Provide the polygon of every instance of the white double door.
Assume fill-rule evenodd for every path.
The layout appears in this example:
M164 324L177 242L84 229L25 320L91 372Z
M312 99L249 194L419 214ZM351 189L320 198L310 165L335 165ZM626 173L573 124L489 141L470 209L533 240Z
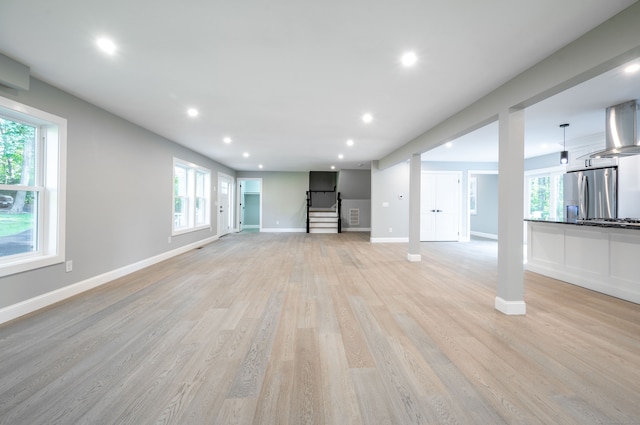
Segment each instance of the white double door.
M421 203L420 226L420 241L459 241L460 208L460 188L461 174L457 172L421 172Z

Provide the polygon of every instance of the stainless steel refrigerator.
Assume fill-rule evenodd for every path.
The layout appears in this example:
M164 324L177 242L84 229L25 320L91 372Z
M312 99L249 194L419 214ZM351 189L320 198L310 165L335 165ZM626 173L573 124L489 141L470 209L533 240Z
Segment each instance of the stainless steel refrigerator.
M578 214L575 219L582 220L608 218L617 218L617 186L618 182L617 167L606 167L608 168L591 169L568 172L564 175L564 182L563 193L565 209L565 218L568 222L573 220L572 215Z

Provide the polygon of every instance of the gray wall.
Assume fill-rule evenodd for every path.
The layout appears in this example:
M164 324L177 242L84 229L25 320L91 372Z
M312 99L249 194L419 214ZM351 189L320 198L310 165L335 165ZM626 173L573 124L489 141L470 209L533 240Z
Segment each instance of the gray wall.
M340 192L343 199L371 199L371 170L341 170L339 175L338 190Z
M342 201L342 206L341 216L342 220L342 229L347 230L352 229L352 231L362 230L363 231L371 228L371 200L367 199L350 199ZM359 224L350 224L350 209L359 209Z
M262 178L262 231L306 230L306 191L308 190L309 178L309 172L254 172L238 171L237 178Z
M329 172L317 171L309 171L309 183L308 190L311 191L311 207L316 208L333 208L336 204L337 198L336 187L337 175L338 173L334 171Z
M314 191L335 191L336 188L337 172L333 171L329 172L317 171L311 171L309 174L309 190Z
M343 230L354 229L366 230L371 228L371 170L341 170L339 175L338 186L338 190L341 194L343 200L341 217ZM359 224L350 225L349 219L350 209L359 209Z
M371 198L371 239L375 241L384 241L385 239L408 238L409 226L408 227L409 207L409 164L405 162L382 170L377 169L377 163L374 161L371 172L371 184L374 189ZM399 194L403 194L403 199L399 199Z
M218 170L233 176L235 172L213 161L60 90L31 78L30 90L26 91L0 91L0 95L67 119L68 132L67 141L66 244L66 260L73 260L73 272L65 273L63 264L56 265L0 278L0 308L109 272L216 235L216 209L212 207L212 228L172 237L170 244L167 237L171 236L173 156L210 168L212 175L212 198L215 202Z
M477 178L477 214L470 216L470 229L472 233L477 232L489 235L498 236L498 174L470 174Z

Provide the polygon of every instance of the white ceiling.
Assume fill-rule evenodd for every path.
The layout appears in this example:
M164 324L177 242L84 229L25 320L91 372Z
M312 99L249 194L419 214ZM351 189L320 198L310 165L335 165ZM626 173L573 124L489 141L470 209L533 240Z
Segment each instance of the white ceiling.
M319 2L292 0L249 1L195 0L115 0L100 2L81 0L1 0L0 5L0 52L30 66L32 75L237 170L256 170L259 163L267 170L296 171L368 167L371 160L381 158L634 3L630 0L393 0L326 0ZM534 126L548 126L544 138L558 140L560 121L572 122L567 135L582 126L575 104L563 110L541 109ZM96 38L107 35L119 46L115 56L107 56L95 48ZM405 50L414 50L420 58L416 66L408 69L400 67L399 57ZM375 121L367 125L359 119L364 112L372 112ZM196 119L185 116L188 107L200 109ZM234 140L228 145L222 142L226 135ZM347 138L355 141L354 147L346 147Z

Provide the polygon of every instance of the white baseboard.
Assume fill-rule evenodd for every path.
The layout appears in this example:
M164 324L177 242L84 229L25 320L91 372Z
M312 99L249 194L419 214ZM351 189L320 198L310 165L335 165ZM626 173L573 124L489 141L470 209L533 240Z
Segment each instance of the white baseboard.
M494 234L490 234L481 232L472 231L469 233L473 236L475 236L490 239L498 240L498 235Z
M302 233L306 232L306 228L266 228L262 227L261 232L268 232L283 233L298 232L302 232Z
M371 243L406 243L410 242L408 237L404 237L390 238L371 237L370 240Z
M362 228L342 227L341 231L342 230L344 232L368 232L372 229L368 228Z
M408 261L413 262L420 262L421 260L421 255L419 254L412 254L408 253L407 256Z
M213 236L158 255L105 273L55 290L15 304L0 309L0 324L4 323L51 305L119 278L199 247L208 244L217 240L218 236Z
M524 301L507 301L500 297L495 297L495 309L507 315L526 315L526 305Z
M260 227L260 225L243 225L242 228L245 229L259 229Z

